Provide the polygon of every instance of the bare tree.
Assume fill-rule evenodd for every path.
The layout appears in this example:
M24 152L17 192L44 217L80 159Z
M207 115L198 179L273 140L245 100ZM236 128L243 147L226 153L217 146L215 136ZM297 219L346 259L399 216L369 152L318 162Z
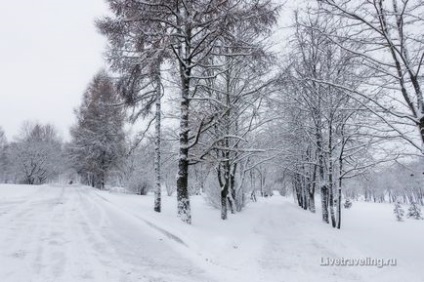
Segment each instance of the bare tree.
M0 183L7 182L7 178L8 162L7 154L8 144L6 136L4 131L1 126L0 129Z
M291 177L295 195L300 206L313 212L315 211L314 191L318 188L321 195L322 220L327 223L331 222L332 226L340 228L341 218L342 180L354 172L376 163L371 160L364 162L366 153L369 145L375 140L365 134L368 116L367 111L369 102L366 98L352 98L349 92L334 85L343 85L347 88L356 89L361 86L360 81L356 80L356 74L361 72L358 56L347 51L327 38L324 34L332 34L338 32L332 20L324 15L317 15L308 10L303 13L295 12L295 30L291 44L292 51L288 60L288 67L283 71L282 84L286 88L281 92L285 96L274 98L279 102L274 110L282 112L282 126L278 123L270 128L275 132L280 132L285 146L281 151L280 163ZM318 83L326 80L327 84ZM278 130L275 126L279 126L283 129Z
M16 141L11 143L8 152L8 159L11 161L9 173L13 175L15 182L29 184L42 184L52 180L60 174L61 170L61 164L63 160L62 155L62 143L58 136L55 128L51 125L44 125L37 123L26 122L23 126L19 137Z
M247 55L240 57L225 56L222 60L226 71L212 75L212 70L207 72L213 79L208 80L206 84L201 87L204 93L198 98L202 103L203 114L198 112L197 117L203 116L203 120L214 117L214 124L205 132L205 136L200 138L198 146L194 148L190 158L195 162L205 162L211 166L217 178L221 201L221 219L227 219L228 208L233 214L237 210L242 210L244 189L237 189L242 178L237 176L241 165L247 158L254 159L255 155L263 153L264 150L255 143L254 135L259 134L261 126L266 123L265 117L260 114L264 105L263 101L264 97L272 92L275 81L272 76L268 75L270 68L270 62L266 60L267 54L263 51L262 58ZM257 50L262 50L258 44Z
M204 78L195 75L195 69L207 67L207 58L217 53L222 53L225 49L225 42L230 41L234 44L238 44L240 48L249 47L248 42L238 41L232 32L231 26L242 25L258 32L266 31L269 26L276 21L276 11L270 1L241 2L233 1L171 1L159 0L153 1L122 0L118 1L108 1L113 17L106 18L98 22L99 29L108 37L110 44L110 59L118 64L122 64L123 59L140 58L143 64L152 65L157 63L158 54L166 54L167 62L174 65L178 68L180 95L180 141L177 184L178 214L184 222L191 223L191 212L188 191L188 185L189 149L196 144L189 140L198 140L191 131L190 124L190 102L196 93L196 84ZM202 127L207 125L201 123Z
M318 8L320 12L327 13L337 21L337 27L344 33L323 33L332 42L350 53L361 57L368 70L367 76L372 76L367 85L359 89L348 89L351 95L363 97L371 100L377 107L376 115L383 119L387 126L405 140L414 148L421 150L424 137L424 104L421 83L421 71L424 57L423 44L423 31L416 27L423 24L422 14L424 7L424 2L420 0L406 1L393 0L389 1L380 0L372 1L321 0ZM418 129L419 135L412 135L408 130L412 127ZM382 93L383 99L375 99L373 94L378 92Z

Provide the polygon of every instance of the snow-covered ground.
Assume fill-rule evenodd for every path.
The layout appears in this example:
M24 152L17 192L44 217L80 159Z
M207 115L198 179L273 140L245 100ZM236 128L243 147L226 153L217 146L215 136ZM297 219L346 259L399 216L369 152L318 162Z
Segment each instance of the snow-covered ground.
M321 223L319 213L312 214L297 207L290 198L275 196L252 203L241 213L230 216L229 220L224 222L219 219L219 212L206 204L201 196L192 197L193 222L191 226L183 224L175 217L176 207L175 198L164 196L163 213L157 214L152 211L152 197L104 192L81 186L36 186L0 185L0 281L10 282L87 281L194 281L198 282L209 281L265 281L269 282L292 281L401 281L418 282L424 280L424 221L407 220L400 223L395 221L391 204L354 203L350 210L344 210L343 230L335 230ZM396 259L397 266L325 266L331 259Z

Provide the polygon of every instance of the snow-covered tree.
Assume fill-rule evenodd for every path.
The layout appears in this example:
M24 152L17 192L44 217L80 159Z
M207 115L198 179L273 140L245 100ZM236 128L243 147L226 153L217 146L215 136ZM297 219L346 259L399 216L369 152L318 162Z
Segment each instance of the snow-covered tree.
M269 31L269 27L276 22L277 11L271 0L262 0L251 2L246 1L192 0L184 1L170 0L152 0L148 1L128 0L108 0L109 7L113 15L97 22L101 32L108 37L110 45L109 57L113 67L121 69L125 62L135 57L140 58L142 63L134 69L130 63L130 68L137 72L146 65L151 66L157 63L158 54L166 54L164 62L174 66L180 92L179 103L180 110L178 175L177 182L178 214L184 222L191 223L191 212L188 189L189 165L190 165L189 152L199 138L195 135L210 124L202 123L197 126L192 124L190 118L192 97L196 96L198 82L206 78L197 75L197 70L208 67L208 58L226 52L228 46L238 46L238 52L234 56L241 55L251 50L250 42L242 41L235 33L234 27L242 26L246 30L250 30L260 33ZM147 73L141 70L141 75Z
M119 184L126 188L129 192L141 195L145 195L154 188L154 157L155 159L154 143L153 136L148 138L144 138L143 141L136 146L130 142L127 141L127 147L129 147L131 152L126 155L118 171L120 180Z
M400 201L396 201L394 207L394 213L397 221L403 221L404 213L405 213L404 210L401 205Z
M343 34L331 33L324 33L327 38L347 51L361 57L364 61L363 65L368 71L368 84L360 89L349 89L349 93L355 97L362 97L370 100L377 107L375 113L390 129L390 136L396 135L404 139L410 147L421 151L424 138L424 103L422 85L422 74L424 59L424 52L422 47L424 43L423 30L417 27L423 25L424 21L422 14L424 10L423 0L404 1L398 0L387 1L381 0L370 1L366 0L351 1L339 0L320 0L317 11L330 15L337 23L337 30L343 30ZM375 99L375 93L381 93L384 99ZM358 79L365 78L359 75Z
M52 180L59 175L62 169L63 158L62 151L62 143L58 136L55 128L51 125L44 125L37 123L25 122L20 135L16 141L11 143L8 152L8 158L10 161L10 167L9 174L13 177L15 182L29 184L42 184Z
M105 71L100 71L93 79L84 94L82 104L76 112L77 119L77 123L71 130L71 134L72 140L69 145L67 150L71 165L82 179L83 183L103 190L109 173L112 169L117 168L122 160L125 153L125 141L124 124L125 116L120 101L110 77Z
M422 212L420 206L415 202L411 202L410 207L408 209L407 217L412 218L417 220L424 219L422 215Z
M345 196L354 199L358 199L359 195L363 196L365 201L379 203L387 202L392 203L399 201L403 204L408 204L415 202L419 205L424 206L424 188L422 184L424 180L424 163L421 157L414 161L409 157L406 162L399 159L396 163L388 164L371 169L354 179L349 179L346 183L348 184L345 191Z
M8 144L6 136L4 131L1 126L0 129L0 183L6 182L7 180L7 173L8 165L7 150Z
M256 44L256 51L232 58L229 49L224 56L209 59L210 65L225 66L223 71L217 66L216 70L206 69L199 75L210 78L199 85L198 95L192 101L194 108L192 116L203 123L213 120L210 127L204 130L195 147L191 150L190 157L192 163L201 166L201 170L205 172L206 177L211 174L215 176L217 181L209 185L208 189L216 189L219 193L209 191L209 195L214 197L220 193L221 218L226 220L228 209L233 213L241 210L244 204L242 199L246 189L241 189L245 184L241 184L243 178L240 173L245 174L248 170L241 172L241 164L249 158L253 161L261 151L255 137L260 131L260 125L265 124L266 115L260 114L264 107L263 98L271 93L276 81L273 77L269 75L270 65L269 55L261 44ZM259 34L244 34L247 40L253 43L258 40Z
M119 75L117 85L118 94L122 97L125 105L133 110L130 116L130 121L134 123L141 118L145 119L154 113L146 129L140 132L133 149L131 148L129 154L133 153L139 143L142 142L153 121L155 122L155 156L154 160L155 170L155 190L154 211L161 212L161 135L162 127L161 123L162 117L161 109L163 92L161 65L170 50L159 48L164 39L160 37L150 36L145 36L142 43L141 41L131 47L129 45L121 46L122 42L133 40L128 37L133 31L123 28L112 27L108 25L108 19L103 22L99 22L99 27L102 33L111 38L112 49L109 59L113 71ZM120 53L127 49L135 52L130 56L126 56ZM132 24L137 27L137 20Z
M315 190L321 194L322 220L340 229L342 200L342 180L354 171L367 166L366 149L372 140L361 132L363 122L366 116L366 100L353 99L346 91L330 84L324 85L317 82L324 80L352 88L358 88L361 82L353 75L361 72L360 63L357 56L348 52L327 38L325 34L339 32L331 18L308 10L295 12L295 28L286 65L282 73L282 88L278 95L274 95L270 109L281 117L269 127L270 135L269 139L274 142L274 148L280 147L278 165L283 167L290 176L293 188L299 205L303 208L315 212Z

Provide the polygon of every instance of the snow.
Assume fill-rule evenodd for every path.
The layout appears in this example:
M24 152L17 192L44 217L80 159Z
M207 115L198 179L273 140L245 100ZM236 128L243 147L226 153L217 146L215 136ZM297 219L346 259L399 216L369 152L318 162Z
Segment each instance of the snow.
M161 214L153 212L153 195L143 196L106 192L80 186L51 185L40 186L0 185L0 281L157 281L253 281L386 281L424 281L424 270L421 266L424 261L424 221L407 219L403 222L396 222L392 205L354 202L351 209L345 210L341 230L335 230L320 221L320 213L312 214L297 207L291 198L277 196L261 199L256 203L250 203L242 213L231 215L227 221L220 220L220 212L209 206L202 196L191 197L193 224L189 226L176 217L177 206L175 197L163 197L163 210ZM397 266L323 266L321 262L336 259L366 259L396 259Z
M94 191L86 187L44 186L37 189L37 195L29 193L21 197L14 197L11 187L4 188L0 186L3 199L9 195L21 201L14 206L2 199L1 206L8 205L7 209L2 209L3 213L0 218L2 229L0 236L0 281L38 281L42 282L55 281L211 281L204 276L204 271L173 249L171 244L163 236L135 218L127 215L95 195ZM21 187L15 186L16 191L20 194ZM28 186L22 189L29 190Z

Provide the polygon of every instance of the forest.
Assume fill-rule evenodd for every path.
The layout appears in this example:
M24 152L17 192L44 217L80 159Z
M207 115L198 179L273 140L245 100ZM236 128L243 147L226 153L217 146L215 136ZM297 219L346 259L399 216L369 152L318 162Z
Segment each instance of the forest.
M75 124L70 130L70 140L63 140L54 125L31 121L23 122L20 134L9 141L0 127L0 182L35 185L50 183L79 183L104 190L120 187L127 193L143 195L154 193L153 211L161 212L164 197L176 195L177 199L177 216L185 223L192 223L191 195L202 195L224 221L234 214L243 212L247 204L264 197L291 196L299 207L312 213L320 212L323 223L338 229L342 227L342 211L358 201L393 203L395 216L402 222L404 215L401 205L408 205L407 216L422 220L420 207L424 205L424 164L423 160L424 112L422 64L424 59L423 2L418 0L364 1L327 0L313 1L292 10L289 4L270 0L241 1L225 0L107 0L109 14L95 21L96 28L108 41L104 60L108 67L95 74L82 96L81 104L75 111Z

